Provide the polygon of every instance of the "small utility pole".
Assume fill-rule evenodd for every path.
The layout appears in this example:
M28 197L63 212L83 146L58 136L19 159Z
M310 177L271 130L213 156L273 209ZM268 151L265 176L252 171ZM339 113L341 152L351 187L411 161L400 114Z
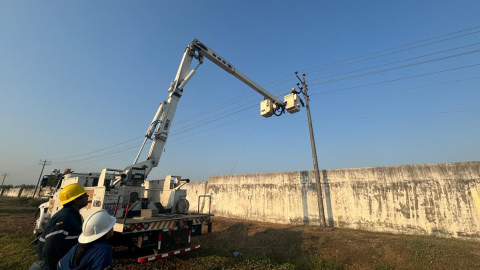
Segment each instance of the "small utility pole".
M35 198L35 195L39 185L41 178L41 177L43 173L44 167L47 165L51 165L50 164L51 161L47 161L46 158L43 162L41 159L39 165L43 165L38 181L33 195L32 198ZM48 162L48 164L46 163Z
M7 173L3 173L2 176L3 176L2 185L1 185L3 189L4 183L4 181L7 175L8 177L8 174Z
M308 90L305 80L305 73L302 79L298 76L298 72L295 72L295 74L300 81L302 85L300 88L300 83L297 84L304 96L307 113L309 128L312 152L313 162L315 173L315 177L317 193L317 199L318 203L319 213L320 220L324 227L326 227L325 215L324 214L323 196L322 192L321 181L318 164L316 150L314 135L310 112Z

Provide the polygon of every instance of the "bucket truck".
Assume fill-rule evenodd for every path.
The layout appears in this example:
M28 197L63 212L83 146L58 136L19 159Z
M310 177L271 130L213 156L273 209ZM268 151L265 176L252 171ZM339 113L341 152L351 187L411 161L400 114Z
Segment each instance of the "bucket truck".
M211 234L212 228L210 206L211 198L207 195L200 196L198 200L199 206L196 212L189 212L190 207L186 195L186 189L182 187L190 181L179 176L168 175L164 180L146 180L149 174L153 168L157 167L172 125L178 102L182 96L186 85L206 58L250 87L264 97L260 104L260 114L265 117L278 116L286 112L293 113L300 111L300 99L294 92L286 96L283 101L273 95L249 78L218 54L196 39L186 47L174 80L168 90L168 99L160 104L145 134L145 138L133 163L124 169L105 168L99 173L81 173L67 172L59 182L49 201L41 205L38 210L34 233L38 235L42 232L46 223L60 208L59 191L64 187L73 183L79 183L84 186L89 196L89 205L80 211L84 219L97 210L104 209L118 219L114 228L115 238L125 244L129 244L139 248L154 248L155 254L138 258L138 262L145 262L181 253L199 248L199 245L190 246L190 237ZM152 141L146 160L138 162L141 153L148 139ZM203 203L208 202L208 210L200 210L201 199ZM190 70L191 65L194 60L198 61L197 67Z

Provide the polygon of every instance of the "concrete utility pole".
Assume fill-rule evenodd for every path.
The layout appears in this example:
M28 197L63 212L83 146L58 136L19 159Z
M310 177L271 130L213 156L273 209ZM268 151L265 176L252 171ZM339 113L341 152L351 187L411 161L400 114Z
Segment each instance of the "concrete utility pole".
M32 198L34 198L40 182L42 174L43 174L44 167L47 165L50 165L51 164L50 162L52 161L48 161L45 159L44 161L40 160L40 165L43 165L39 178L33 195ZM41 163L43 162L43 164ZM48 162L48 164L46 163Z
M296 83L299 88L300 92L302 92L304 96L307 113L309 128L312 152L313 162L315 173L315 177L317 193L317 199L318 203L319 213L320 220L324 227L326 227L325 215L324 214L323 196L321 184L321 180L318 165L316 150L314 135L311 118L309 103L309 97L307 92L308 90L305 80L305 73L302 79L298 76L298 72L295 72L295 74L300 81L302 85L300 88L300 83Z
M1 174L3 175L2 185L1 185L3 188L5 178L7 178L5 177L9 175L6 173Z

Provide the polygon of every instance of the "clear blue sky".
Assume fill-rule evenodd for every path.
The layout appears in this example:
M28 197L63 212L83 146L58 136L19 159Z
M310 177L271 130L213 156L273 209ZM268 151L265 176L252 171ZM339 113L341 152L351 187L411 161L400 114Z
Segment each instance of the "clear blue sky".
M255 81L280 97L296 84L295 70L307 73L320 169L480 160L480 91L479 83L480 59L480 33L478 28L327 66L323 65L480 26L480 1L432 1L113 1L0 1L0 173L8 173L5 184L36 184L40 171L39 159L53 161L45 170L72 168L76 172L94 172L106 167L122 169L133 162L145 132L160 102L166 99L168 86L174 77L186 45L197 38L222 56ZM309 136L305 110L296 114L262 119L257 106L218 120L219 116L230 114L259 103L263 97L207 60L185 88L160 165L152 171L148 179L159 179L170 173L202 182L212 175L290 171L313 169Z

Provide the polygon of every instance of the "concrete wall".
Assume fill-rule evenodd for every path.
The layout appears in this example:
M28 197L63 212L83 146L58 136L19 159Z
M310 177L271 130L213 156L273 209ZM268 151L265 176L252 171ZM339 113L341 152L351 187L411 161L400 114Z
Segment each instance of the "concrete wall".
M1 196L14 197L32 197L34 192L35 188L14 187L15 188L6 189L2 189L0 192ZM34 198L48 198L53 190L53 188L46 187L48 188L44 188L39 192L37 189L37 193Z
M480 162L460 162L456 163L425 164L332 170L321 171L321 179L326 219L328 224L339 227L361 229L384 232L433 235L448 237L463 237L480 239L480 215L473 199L471 189L476 189L480 194ZM319 224L318 205L313 171L298 171L294 172L212 176L208 182L192 183L188 185L188 199L193 207L197 205L198 195L207 194L212 196L212 212L219 216L288 224Z
M2 195L2 196L13 197L20 197L21 193L23 190L23 188L21 187L14 187L16 188L12 188L3 190Z
M200 200L199 201L199 196L204 195L206 194L207 182L191 182L185 186L187 189L187 199L190 204L190 208L189 206L190 211L204 213L208 213L209 199L204 198L200 198ZM200 208L199 206L200 203Z
M456 163L426 164L331 170L321 171L321 179L326 219L328 224L338 227L360 229L383 232L434 235L449 237L471 238L480 240L480 208L480 202L475 203L472 189L480 194L480 162L460 162ZM316 189L313 170L292 172L212 176L208 182L197 182L186 185L191 211L198 211L198 195L211 195L211 209L214 214L219 216L277 223L315 225L320 224ZM24 189L19 187L3 191L3 196L19 197L33 195L33 189ZM209 199L203 198L200 201L200 212L207 213L209 208ZM41 192L41 197L47 197L50 190L45 188Z

